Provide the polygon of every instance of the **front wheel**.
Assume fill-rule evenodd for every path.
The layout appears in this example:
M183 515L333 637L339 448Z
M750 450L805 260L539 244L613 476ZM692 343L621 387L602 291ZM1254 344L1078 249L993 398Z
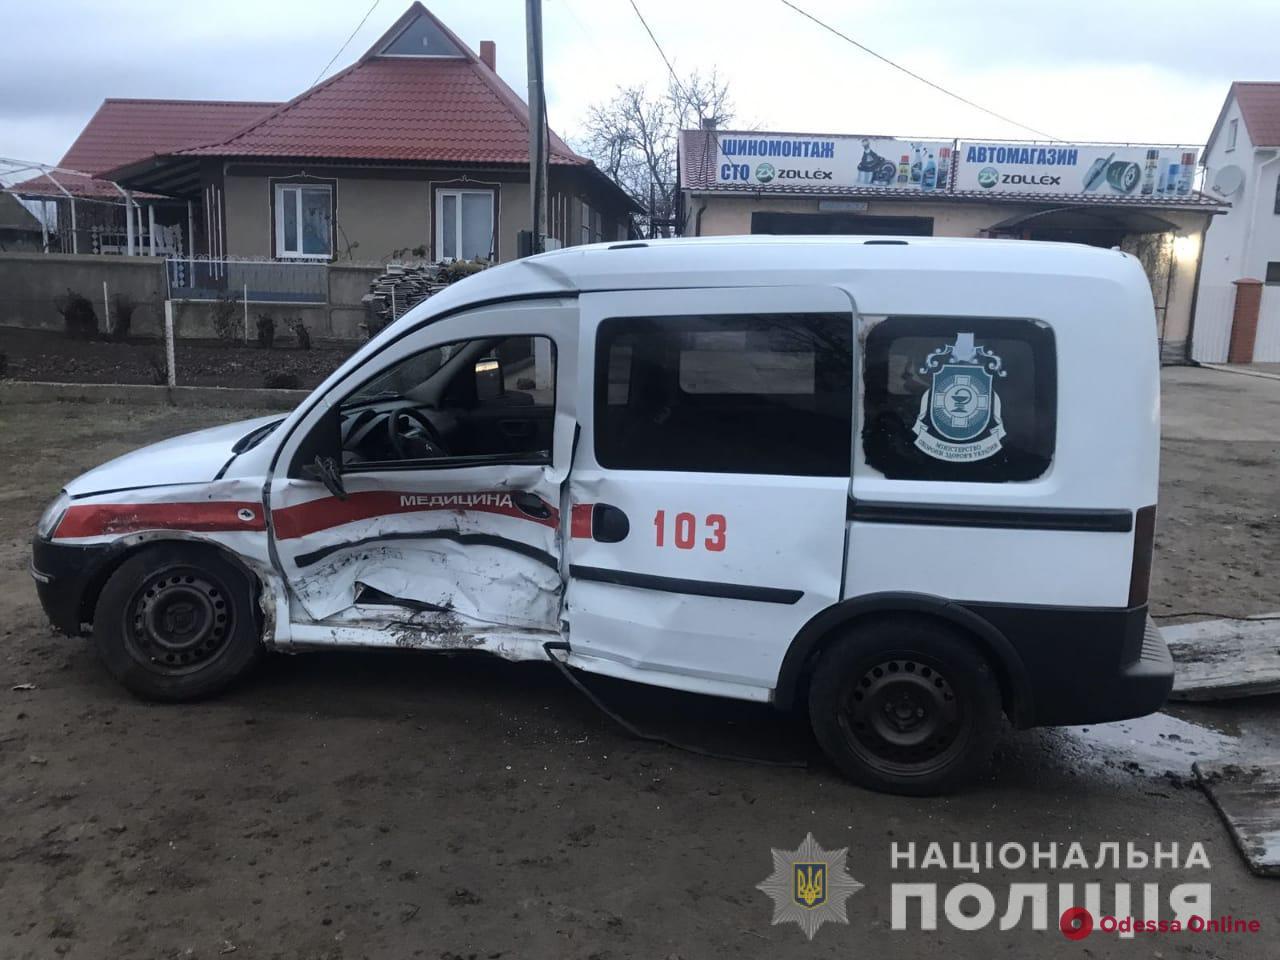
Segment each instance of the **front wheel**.
M256 660L261 650L258 622L254 612L255 584L244 571L212 548L182 544L164 544L145 548L126 559L107 581L98 600L93 623L93 640L110 673L133 693L148 699L175 701L195 699L217 693L246 671Z
M1000 726L1001 694L991 666L962 634L929 620L896 616L857 626L825 650L817 662L810 688L810 717L815 736L831 761L853 782L877 791L910 795L930 795L946 792L971 779L989 758Z

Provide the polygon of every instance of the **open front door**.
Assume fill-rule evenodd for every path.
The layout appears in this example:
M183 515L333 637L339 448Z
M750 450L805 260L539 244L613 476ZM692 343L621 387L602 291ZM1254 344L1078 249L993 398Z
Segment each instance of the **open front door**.
M484 307L432 323L392 344L335 385L284 444L270 487L272 553L289 588L289 627L293 643L482 648L517 657L510 638L558 632L562 592L560 536L561 496L574 441L578 311L572 301L541 301Z
M854 308L847 294L835 288L795 287L682 290L592 294L580 297L582 368L578 405L583 427L571 479L570 583L566 600L573 664L584 669L677 688L755 699L768 698L789 642L811 616L838 600L842 589L847 503L850 481L855 359Z

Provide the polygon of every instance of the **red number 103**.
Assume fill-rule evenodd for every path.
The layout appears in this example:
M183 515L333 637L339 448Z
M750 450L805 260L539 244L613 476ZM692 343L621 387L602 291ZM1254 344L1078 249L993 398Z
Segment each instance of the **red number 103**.
M675 515L672 525L672 538L675 548L685 550L693 549L697 539L698 521L694 514L687 512L680 512ZM703 525L707 532L702 544L705 549L712 552L724 551L726 545L727 523L723 514L711 514L706 516ZM667 524L666 510L658 510L654 518L655 534L655 545L660 548L666 546Z

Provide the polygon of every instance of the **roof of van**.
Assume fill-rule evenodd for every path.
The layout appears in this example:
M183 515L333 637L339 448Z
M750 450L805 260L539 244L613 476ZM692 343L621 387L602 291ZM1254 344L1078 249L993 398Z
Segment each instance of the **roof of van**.
M821 285L848 279L850 272L886 270L900 271L1070 275L1134 280L1136 259L1120 251L1070 243L974 238L936 238L869 236L785 236L754 235L632 241L576 246L533 256L482 271L448 287L405 315L395 326L412 325L423 317L474 303L532 295L572 294L594 291L732 286Z

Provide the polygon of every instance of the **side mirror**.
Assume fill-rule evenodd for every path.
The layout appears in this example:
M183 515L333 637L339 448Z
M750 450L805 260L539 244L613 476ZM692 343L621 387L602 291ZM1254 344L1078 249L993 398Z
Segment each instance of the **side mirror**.
M481 402L494 400L502 397L505 392L505 376L502 363L496 356L490 356L476 361L474 369L476 384L477 399Z
M321 482L331 494L340 500L346 500L348 496L341 479L341 471L335 458L317 455L312 463L304 466L301 473L308 479L317 480Z

